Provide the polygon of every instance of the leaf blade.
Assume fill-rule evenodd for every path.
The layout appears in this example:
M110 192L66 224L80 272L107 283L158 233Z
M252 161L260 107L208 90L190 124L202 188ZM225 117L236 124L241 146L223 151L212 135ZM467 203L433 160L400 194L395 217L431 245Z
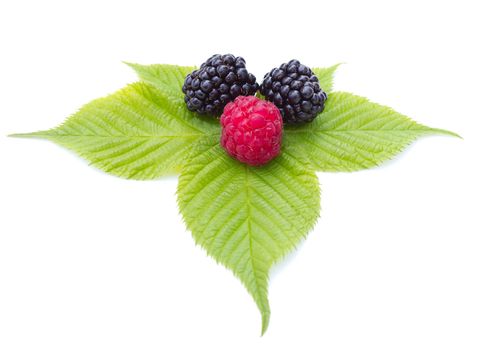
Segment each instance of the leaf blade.
M220 134L218 124L213 120L205 120L188 111L182 103L168 98L152 87L144 83L139 82L130 85L106 97L95 100L87 104L58 127L48 130L25 134L11 135L19 137L34 137L48 139L79 154L94 166L110 174L125 178L143 180L154 179L166 174L171 174L179 172L192 145L201 139Z
M266 332L270 316L270 309L267 296L268 278L271 266L292 250L314 225L319 215L320 198L318 181L314 172L308 168L306 163L291 155L288 149L284 151L268 165L260 168L250 167L228 157L218 144L218 140L213 140L211 144L202 144L184 168L180 177L177 194L180 211L196 242L202 246L213 258L231 270L242 282L252 296L261 313L262 321L262 333Z
M182 87L186 76L197 68L194 66L183 66L164 64L143 65L135 63L123 62L132 68L143 82L150 84L162 91L165 95L178 99L183 99L184 95L182 91Z
M329 67L323 68L316 67L311 69L313 72L318 78L321 89L327 93L331 92L333 88L334 74L339 66L342 64L340 63Z
M359 96L344 92L336 92L329 95L325 109L312 123L301 127L287 127L285 131L286 139L294 145L299 155L307 157L317 171L355 171L377 166L383 162L390 159L400 152L408 145L421 136L437 134L455 136L459 136L449 131L427 127L418 123L388 107L379 105Z

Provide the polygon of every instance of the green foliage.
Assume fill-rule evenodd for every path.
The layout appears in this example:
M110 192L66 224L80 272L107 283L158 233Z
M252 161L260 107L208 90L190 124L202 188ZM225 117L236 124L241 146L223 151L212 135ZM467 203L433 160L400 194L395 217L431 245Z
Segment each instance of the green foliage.
M27 134L18 134L13 136L26 137L34 137L48 139L74 151L87 160L94 166L111 174L126 178L143 180L157 178L163 175L179 172L192 145L197 141L220 133L218 123L212 119L208 121L187 110L182 100L169 99L154 88L144 83L139 82L128 86L107 97L98 99L86 105L62 124L54 129Z
M457 135L445 130L430 128L417 123L387 107L370 102L365 98L357 96L344 92L336 92L329 95L325 109L313 122L301 127L285 127L285 138L298 149L297 156L306 156L317 171L354 171L374 167L391 158L417 138L421 136L433 134Z
M319 214L320 204L319 184L315 174L304 160L295 156L286 149L274 161L263 167L251 167L231 159L216 142L201 144L187 163L179 179L178 196L180 210L188 227L192 232L194 238L210 255L230 269L243 283L254 299L262 315L262 334L267 329L270 313L267 291L270 267L295 247L314 225Z
M158 88L165 96L172 97L178 100L182 100L184 96L182 92L182 88L185 77L194 70L197 68L195 66L189 67L180 66L163 64L143 65L125 62L129 66L136 72L141 80Z
M341 64L337 64L330 67L324 68L312 68L313 73L318 77L319 83L323 91L327 93L331 92L333 88L333 77L335 72L340 65Z
M12 136L48 139L76 152L95 166L111 174L132 179L153 179L169 173L181 173L178 188L178 202L181 213L194 238L211 256L231 270L244 284L260 310L262 318L262 334L267 329L269 322L268 280L271 266L296 247L314 225L319 215L320 203L320 191L315 171L353 171L373 167L392 157L418 137L431 134L457 135L451 132L421 125L387 107L370 102L365 98L342 92L329 93L324 112L311 123L303 126L285 126L282 153L270 163L262 167L251 167L233 160L219 147L220 127L216 118L199 116L187 110L181 89L184 79L195 67L182 67L170 65L143 65L128 63L137 73L142 81L129 85L109 96L89 102L61 125L50 130ZM322 89L328 93L333 88L333 75L338 65L327 68L314 68Z

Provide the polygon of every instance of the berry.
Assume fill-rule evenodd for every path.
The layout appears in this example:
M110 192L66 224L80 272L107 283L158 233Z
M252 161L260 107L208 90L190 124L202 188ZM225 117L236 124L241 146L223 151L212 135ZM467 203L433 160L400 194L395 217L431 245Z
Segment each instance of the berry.
M293 59L287 63L282 64L279 68L275 68L265 75L261 88L261 94L265 96L267 100L273 102L279 109L283 117L284 123L289 124L302 124L310 122L320 113L323 111L327 96L325 92L321 90L317 76L308 67Z
M278 155L280 151L282 136L282 127L283 123L281 115L277 107L272 103L253 96L239 96L232 102L228 103L225 107L220 120L222 127L221 144L228 154L242 162L254 166L262 165L268 162Z
M216 115L220 114L226 104L241 95L254 95L259 88L254 75L249 73L245 66L245 60L241 57L236 57L230 54L222 55L217 54L211 57L196 70L186 76L182 90L185 95L185 101L189 110L197 112L201 114L212 114Z

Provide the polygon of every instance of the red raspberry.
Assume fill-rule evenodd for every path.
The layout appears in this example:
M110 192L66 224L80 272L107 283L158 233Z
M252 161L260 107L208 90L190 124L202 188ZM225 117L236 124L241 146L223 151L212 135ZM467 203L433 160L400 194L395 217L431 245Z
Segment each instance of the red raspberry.
M262 165L270 161L280 153L280 149L282 137L282 118L279 109L271 102L259 99L253 96L239 96L234 101L226 105L220 120L222 127L221 144L228 154L242 162L254 166Z

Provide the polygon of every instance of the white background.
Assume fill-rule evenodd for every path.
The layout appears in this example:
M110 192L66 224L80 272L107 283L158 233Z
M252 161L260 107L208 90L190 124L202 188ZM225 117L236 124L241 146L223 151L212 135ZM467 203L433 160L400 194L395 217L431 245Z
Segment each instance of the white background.
M0 349L147 349L467 349L484 349L484 268L483 179L484 123L483 14L478 1L276 1L135 1L1 1L0 13ZM125 181L99 172L71 153L46 141L5 138L10 133L52 128L86 102L109 93L137 78L121 60L144 63L200 64L213 53L230 53L245 56L249 69L260 78L273 67L294 57L311 66L326 66L345 61L336 76L336 89L354 92L390 106L429 126L451 129L465 138L431 137L420 140L395 159L378 169L347 174L319 174L323 191L321 220L304 244L272 271L270 288L272 319L267 333L261 339L259 311L237 279L194 244L178 213L175 196L176 177L150 182Z

